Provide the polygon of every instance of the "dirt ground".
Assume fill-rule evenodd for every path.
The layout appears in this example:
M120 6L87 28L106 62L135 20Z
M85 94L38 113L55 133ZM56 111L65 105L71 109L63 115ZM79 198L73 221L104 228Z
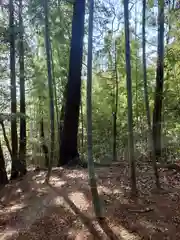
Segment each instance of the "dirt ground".
M137 175L139 194L138 198L133 200L130 198L129 173L127 164L123 163L120 166L96 169L99 193L101 197L105 217L103 221L98 222L95 218L91 201L91 195L88 183L87 169L67 169L59 168L53 169L49 185L44 184L45 172L36 173L31 170L23 180L9 184L0 193L0 240L33 240L37 239L48 240L71 239L75 240L92 239L100 239L104 240L109 239L131 240L144 239L169 239L176 240L180 239L180 174L172 171L166 171L160 170L160 179L164 190L159 192L155 191L154 184L154 176L150 165L146 163L138 166Z

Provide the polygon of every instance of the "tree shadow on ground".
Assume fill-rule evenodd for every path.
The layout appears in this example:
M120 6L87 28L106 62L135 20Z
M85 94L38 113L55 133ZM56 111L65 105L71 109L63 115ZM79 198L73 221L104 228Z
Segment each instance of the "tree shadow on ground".
M81 239L106 239L102 237L100 230L110 237L108 239L180 239L180 191L178 187L178 183L174 184L171 180L164 180L163 185L168 191L162 194L152 193L153 186L152 176L148 171L142 174L142 179L138 175L139 185L143 184L139 189L145 189L145 192L140 191L139 197L134 200L130 199L128 194L129 190L129 183L127 170L123 168L119 169L115 168L102 168L96 170L98 178L99 191L105 211L105 221L97 222L94 217L93 213L91 192L88 183L88 177L87 170L81 169L64 169L62 168L53 170L50 183L50 187L43 184L45 173L37 174L30 172L26 179L10 187L7 187L6 192L0 194L4 201L7 200L8 206L18 204L20 199L23 206L33 205L32 198L37 198L41 201L40 193L42 198L48 194L54 202L56 197L51 193L51 189L56 192L56 196L63 197L69 208L62 205L51 205L46 209L45 216L36 221L29 230L20 233L17 240L26 239L79 239L75 237L78 233L82 234ZM19 207L17 210L4 212L2 216L9 221L14 212L19 212ZM85 197L82 201L76 201L76 194ZM18 189L23 189L18 196L17 191ZM86 225L87 232L83 229L83 225ZM7 190L7 189L11 191L10 198ZM166 176L163 172L161 180ZM87 238L83 237L83 234L90 236ZM86 202L86 206L84 206L82 202ZM5 224L2 222L2 230ZM40 227L42 232L39 235ZM66 223L66 217L69 219ZM153 210L147 211L148 208ZM51 223L55 224L54 228Z
M139 197L134 200L130 199L128 193L129 188L128 179L116 169L111 169L110 175L107 167L106 169L97 170L101 173L98 176L100 188L102 188L100 192L101 198L103 200L106 211L105 215L109 220L109 222L117 226L122 226L130 232L138 234L141 238L148 239L180 239L180 209L179 205L180 201L180 192L179 188L173 188L172 183L161 180L163 186L167 191L160 193L153 193L153 184L152 175L147 172L148 178L145 183L142 179L144 192L140 192ZM72 187L66 191L81 191L90 202L92 200L90 190L88 185L88 181L84 182L87 178L87 173L83 180L78 174L73 178L72 170L70 173L65 175L61 172L61 179L67 182ZM85 174L87 171L82 170ZM54 174L58 175L58 171ZM67 187L63 187L64 191Z
M86 226L93 236L98 239L104 239L99 233L95 227L96 224L97 226L97 222L98 222L102 229L109 238L110 239L114 240L118 240L122 239L116 236L116 235L108 225L106 221L106 219L98 220L97 219L95 223L94 221L96 220L88 217L80 211L80 210L70 199L67 194L66 195L63 190L63 195L62 195L62 191L59 191L57 188L50 185L49 185L58 195L62 196L63 196L64 199L68 204L77 216L81 219L82 223Z

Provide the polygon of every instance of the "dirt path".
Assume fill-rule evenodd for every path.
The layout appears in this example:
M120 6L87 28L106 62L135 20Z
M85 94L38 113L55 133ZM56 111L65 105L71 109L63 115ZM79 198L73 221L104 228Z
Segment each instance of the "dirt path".
M91 195L89 189L87 171L83 170L61 169L54 169L49 186L43 184L45 173L36 174L32 172L28 174L27 178L22 181L7 187L0 193L0 197L2 205L0 211L0 240L10 240L50 239L54 240L59 239L74 239L78 240L83 239L125 239L129 240L134 239L180 239L180 209L179 204L180 202L179 175L172 172L161 172L160 176L163 187L167 190L160 193L153 192L153 176L150 169L143 166L138 173L139 178L138 181L140 192L138 199L132 201L129 197L128 170L126 166L118 167L97 169L97 173L99 181L99 189L104 209L105 221L99 223L95 219L91 202Z

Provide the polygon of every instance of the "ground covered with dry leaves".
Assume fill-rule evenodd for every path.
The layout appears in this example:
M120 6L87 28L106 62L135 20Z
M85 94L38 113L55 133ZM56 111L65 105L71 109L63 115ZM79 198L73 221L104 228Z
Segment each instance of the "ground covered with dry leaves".
M41 240L77 239L75 240L92 239L124 239L128 240L145 239L180 239L180 174L172 171L168 171L160 170L160 179L164 190L159 192L154 190L154 177L151 167L147 163L139 165L137 173L139 194L137 199L132 200L130 197L129 176L128 166L124 162L119 166L100 168L96 169L100 194L104 211L105 220L98 222L95 218L91 201L91 195L88 183L88 175L86 169L67 169L59 168L53 169L51 180L49 185L44 184L45 172L36 173L31 170L23 180L9 184L0 193L0 240L33 240L37 239Z

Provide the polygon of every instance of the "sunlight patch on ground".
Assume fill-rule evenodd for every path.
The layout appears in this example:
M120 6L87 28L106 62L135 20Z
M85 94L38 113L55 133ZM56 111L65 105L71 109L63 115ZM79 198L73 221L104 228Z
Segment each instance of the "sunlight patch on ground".
M56 186L57 187L61 187L65 185L66 183L66 181L62 180L59 179L61 178L55 177L53 176L50 181L51 184Z
M153 233L155 229L155 226L153 224L146 220L145 219L141 219L140 222L140 223L143 227L147 229ZM160 230L165 231L163 229ZM161 229L159 228L158 228L159 230Z
M112 194L112 190L106 187L101 185L102 186L98 186L98 191L100 194L102 193L109 194L107 195Z
M88 180L88 178L87 173L83 173L82 171L72 171L71 173L67 173L66 176L68 178L80 178L82 180Z
M12 212L16 212L16 211L21 209L25 207L26 205L23 203L19 204L16 204L8 208L8 211Z
M51 204L56 206L61 205L63 204L64 200L64 198L59 196L55 197L51 202Z
M78 208L81 210L87 210L89 207L89 203L86 198L82 192L77 191L77 192L70 193L68 196L70 199L77 207Z
M7 229L1 233L0 234L0 240L7 240L11 237L15 235L17 232L18 231L12 228L8 228L10 229Z
M131 233L126 229L121 226L112 226L112 228L113 232L117 235L119 239L126 240L140 240L139 236L135 235L136 234Z
M44 182L45 176L46 178L46 173L44 172L40 172L39 174L32 177L32 180L34 180L38 183L43 184Z

